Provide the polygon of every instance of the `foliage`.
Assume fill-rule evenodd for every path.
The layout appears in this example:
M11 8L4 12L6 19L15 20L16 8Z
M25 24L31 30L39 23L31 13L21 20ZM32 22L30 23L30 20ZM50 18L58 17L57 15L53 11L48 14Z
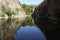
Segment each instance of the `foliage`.
M13 15L11 14L15 15L15 12L12 10L10 10L12 9L3 5L2 6L1 10L6 14L9 16Z
M12 22L11 18L7 18L9 19L2 24L3 25L5 29L9 27L10 25L11 27L11 22Z
M3 29L8 29L14 26L15 25L20 25L20 22L16 20L16 18L13 19L9 18L1 25L3 25Z
M16 7L16 11L19 11L21 9L17 8Z
M11 16L11 9L8 7L4 7L6 6L2 5L2 11L8 15L9 16Z
M33 25L32 21L32 17L26 17L26 18L21 25L22 26L27 26L25 25L29 26Z
M26 13L27 15L31 14L34 7L34 5L30 5L22 4L21 5L23 9Z

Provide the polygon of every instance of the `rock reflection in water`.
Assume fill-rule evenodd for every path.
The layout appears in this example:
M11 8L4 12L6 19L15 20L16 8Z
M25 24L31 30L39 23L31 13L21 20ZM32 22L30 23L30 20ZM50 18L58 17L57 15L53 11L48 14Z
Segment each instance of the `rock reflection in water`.
M23 27L25 26L21 26L19 30L18 29L17 34L15 40L46 40L46 39L44 35L41 31L40 29L35 26L27 26Z
M0 40L12 40L15 36L16 31L17 31L19 26L23 21L25 18L15 18L11 19L13 18L7 18L9 19L4 20L6 19L0 19Z

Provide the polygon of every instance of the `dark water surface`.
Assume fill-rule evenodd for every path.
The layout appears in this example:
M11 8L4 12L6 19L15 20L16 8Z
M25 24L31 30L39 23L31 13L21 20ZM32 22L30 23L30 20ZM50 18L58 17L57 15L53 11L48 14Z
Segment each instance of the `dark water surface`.
M45 40L46 39L44 35L41 31L40 29L35 26L21 26L17 32L15 40Z

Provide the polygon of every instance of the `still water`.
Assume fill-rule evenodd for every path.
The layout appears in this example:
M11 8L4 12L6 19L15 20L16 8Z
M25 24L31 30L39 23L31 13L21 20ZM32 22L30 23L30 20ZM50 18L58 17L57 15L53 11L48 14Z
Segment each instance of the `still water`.
M19 30L17 31L16 38L15 40L45 40L46 39L44 35L40 30L40 29L35 26L24 26L26 27L22 26L21 26Z
M33 26L32 19L32 17L28 17L24 18L15 18L11 19L13 18L4 19L0 19L0 40L13 40L13 38L16 40L45 40L45 36L44 35L41 31L37 26Z

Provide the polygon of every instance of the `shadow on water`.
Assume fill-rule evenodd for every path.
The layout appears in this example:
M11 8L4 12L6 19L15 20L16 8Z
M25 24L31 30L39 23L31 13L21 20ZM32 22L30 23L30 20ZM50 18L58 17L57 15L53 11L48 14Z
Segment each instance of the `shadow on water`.
M32 17L28 17L24 18L12 18L14 19L10 18L6 19L7 20L3 19L0 19L0 40L13 40L14 37L16 40L24 40L24 39L28 40L30 39L31 40L35 40L36 38L36 40L40 39L41 40L45 40L45 36L44 35L40 30L38 27L34 26L33 25L32 21ZM17 35L16 33L17 31ZM19 35L20 35L20 36L19 37ZM19 38L20 38L21 39L19 39ZM22 39L22 38L23 38L23 39Z
M26 18L20 26L19 30L18 30L16 35L15 40L46 40L45 36L44 35L38 27L34 25L32 21L32 17L26 17Z

